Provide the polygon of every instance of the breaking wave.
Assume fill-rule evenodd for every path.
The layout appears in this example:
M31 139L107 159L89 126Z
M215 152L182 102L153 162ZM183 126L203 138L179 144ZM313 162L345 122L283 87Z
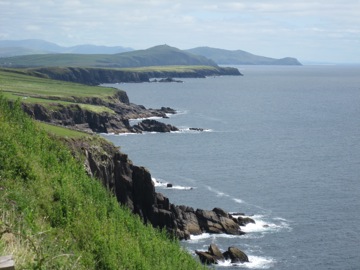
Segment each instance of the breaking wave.
M274 265L275 264L275 260L271 258L267 257L255 256L249 255L248 258L249 258L249 262L243 263L233 263L232 264L230 260L220 261L218 263L218 267L220 268L233 267L237 267L247 269L268 269Z
M155 187L166 189L186 190L191 190L196 188L194 187L186 186L174 185L170 183L161 181L155 178L152 178L152 180L154 184Z

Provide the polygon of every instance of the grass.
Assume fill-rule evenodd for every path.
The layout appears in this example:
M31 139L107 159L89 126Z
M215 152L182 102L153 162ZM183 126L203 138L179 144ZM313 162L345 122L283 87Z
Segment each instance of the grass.
M191 54L185 51L182 51L176 48L164 45L160 45L146 50L140 50L109 55L107 54L43 54L8 57L0 59L0 65L10 67L35 67L44 66L48 67L52 66L63 67L131 67L137 66L174 65L203 65L216 66L216 63L202 56Z
M88 86L80 84L35 77L11 71L4 69L0 69L0 90L7 92L12 92L26 96L27 95L36 95L44 97L51 97L66 100L71 100L75 97L94 97L104 99L110 99L118 90L113 88L109 88L92 86Z
M86 138L90 136L88 133L86 133L79 131L74 130L59 126L49 124L41 122L37 122L37 125L43 129L48 133L52 135L53 135L66 138Z
M169 238L165 233L143 224L141 220L119 205L115 197L104 188L99 181L86 175L83 165L70 155L70 150L53 136L49 137L44 127L52 133L62 134L63 130L43 124L37 124L22 112L19 101L9 105L9 101L0 95L0 253L14 256L17 269L204 269L190 254L182 249L177 241ZM66 132L70 136L78 136L78 133Z
M83 109L99 113L108 112L106 113L115 114L113 110L104 106L75 102L74 99L84 100L87 98L98 98L109 101L113 99L113 97L117 90L112 88L88 86L80 84L66 82L34 77L25 74L20 70L17 71L0 69L0 90L7 99L14 100L20 98L22 103L26 103L41 104L45 106L49 106L54 104L71 105L75 104L79 106Z

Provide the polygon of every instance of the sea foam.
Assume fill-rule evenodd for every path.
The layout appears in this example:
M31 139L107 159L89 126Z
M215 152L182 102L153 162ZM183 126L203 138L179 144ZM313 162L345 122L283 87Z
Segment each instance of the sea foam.
M152 178L152 180L154 184L155 187L166 189L184 190L191 190L196 188L194 187L186 186L174 185L170 186L172 187L167 187L169 186L167 185L171 183L161 181L155 178Z
M218 263L218 267L221 268L232 267L236 267L248 269L268 269L273 266L274 266L275 262L275 260L271 258L265 257L255 256L249 255L248 258L249 258L249 262L241 263L231 263L231 260L219 261Z

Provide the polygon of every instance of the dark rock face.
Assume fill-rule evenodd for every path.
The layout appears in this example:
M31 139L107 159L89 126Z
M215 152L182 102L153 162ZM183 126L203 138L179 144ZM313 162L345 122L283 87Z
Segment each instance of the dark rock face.
M165 132L178 131L179 129L171 125L162 123L162 122L157 121L155 120L147 119L142 121L136 125L132 126L132 130L135 132L139 133L144 132Z
M149 172L146 168L133 165L126 155L122 153L115 147L104 140L100 145L94 145L90 142L75 139L66 141L74 149L81 149L86 158L85 161L85 167L89 175L96 177L101 180L104 186L114 193L120 203L130 208L134 213L139 215L145 223L150 223L155 227L166 228L168 232L174 235L180 239L189 239L190 234L198 235L205 232L212 233L224 233L238 235L245 234L240 229L240 225L237 220L220 208L215 208L211 211L199 209L194 210L193 208L185 206L178 206L170 203L168 198L159 193L155 192L155 188Z
M31 75L45 77L53 79L74 82L90 85L98 85L104 83L140 82L150 82L149 78L169 78L173 77L180 78L203 78L206 76L233 75L238 76L242 75L238 69L229 67L218 67L214 70L205 69L201 70L190 70L186 72L166 71L161 71L139 72L119 70L115 69L97 68L67 67L43 67L39 68L33 68L30 73Z
M220 261L229 260L231 260L231 263L240 263L249 262L248 256L242 251L239 249L235 247L229 247L228 250L223 253L222 254L220 250L215 244L211 244L209 247L207 252L201 251L195 251L195 252L199 257L200 261L204 264L216 264Z
M239 249L235 247L229 247L227 251L223 254L226 259L231 259L232 264L233 263L237 263L240 262L240 263L249 262L248 256L242 251Z
M159 79L161 80L156 80L156 79L150 82L173 82L182 83L184 82L180 80L176 80L170 77L166 77L168 78Z
M225 260L225 258L218 247L214 244L212 244L209 246L208 253L212 255L216 261L223 260Z
M212 255L207 252L197 251L194 252L198 255L201 262L201 263L209 265L210 264L215 264L217 263L216 259Z
M134 118L143 118L155 116L158 117L167 117L167 115L177 112L171 108L151 109L146 109L144 106L128 103L127 95L123 96L120 92L114 99L114 103L105 103L100 100L80 100L77 102L89 102L86 104L105 106L112 109L115 113L103 112L96 112L81 108L81 106L76 104L66 105L59 103L55 100L51 107L46 107L42 105L38 104L22 103L22 107L24 111L35 119L57 125L65 126L88 132L107 133L141 132L146 131L167 132L179 130L175 127L170 125L166 125L153 120L150 121L144 120L142 124L133 128L130 126L129 119Z
M241 226L245 226L250 223L256 224L254 223L256 222L252 219L248 217L238 217L237 219L237 223L241 224L239 225Z

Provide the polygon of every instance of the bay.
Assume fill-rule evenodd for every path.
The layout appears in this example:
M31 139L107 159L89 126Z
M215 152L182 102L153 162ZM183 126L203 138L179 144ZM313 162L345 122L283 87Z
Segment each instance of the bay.
M238 66L244 77L211 77L204 79L182 79L185 83L150 83L106 85L126 90L131 102L153 108L168 106L177 109L179 114L159 120L181 128L181 132L167 134L151 133L136 135L106 135L105 137L119 146L135 164L147 167L155 179L163 183L172 183L176 188L168 189L162 184L156 189L169 197L171 202L204 209L219 207L231 212L245 212L257 221L256 225L245 227L246 235L242 237L205 235L181 243L192 252L196 249L206 249L210 243L216 243L223 250L230 246L237 246L250 256L250 263L235 266L225 262L215 268L224 269L358 269L360 262L358 248L360 241L360 178L360 66L278 66ZM205 128L205 132L188 131L190 127Z

